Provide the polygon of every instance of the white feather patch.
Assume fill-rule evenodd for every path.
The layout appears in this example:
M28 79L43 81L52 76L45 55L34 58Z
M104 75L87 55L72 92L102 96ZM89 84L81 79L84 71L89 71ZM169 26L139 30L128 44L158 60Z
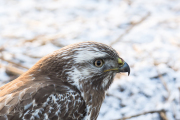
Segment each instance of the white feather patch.
M107 53L98 51L96 51L82 50L83 51L80 50L76 52L77 54L74 59L76 63L81 63L82 62L91 60L97 57L103 57L107 55Z
M102 87L104 87L102 88L106 87L109 81L109 78L105 77L107 78L103 79Z
M81 73L76 67L72 67L74 68L69 72L68 71L68 75L72 78L70 79L74 81L74 83L73 83L79 90L79 78Z
M24 106L24 110L27 110L31 105L32 107L32 103L30 103Z
M91 117L91 113L90 108L93 106L88 106L87 104L86 108L87 106L87 114L84 118L83 120L91 120L90 117Z

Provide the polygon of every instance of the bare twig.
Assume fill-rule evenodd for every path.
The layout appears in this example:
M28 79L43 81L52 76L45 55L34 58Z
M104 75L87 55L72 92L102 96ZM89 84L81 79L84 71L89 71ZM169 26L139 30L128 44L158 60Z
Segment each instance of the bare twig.
M56 39L60 38L64 37L62 36L65 36L60 33L55 33L57 34L47 35L40 35L28 40L24 41L24 43L27 42L35 42L33 41L37 40L35 41L40 40L39 43L40 41L42 45L46 44L46 42L51 42ZM64 47L62 44L58 43L58 45L55 44L55 45L60 47Z
M37 59L39 59L43 57L41 56L37 56L25 53L22 55L25 55L32 58Z
M160 111L159 114L162 120L168 120L167 115L166 117L166 113L163 109L163 111Z
M163 74L159 74L155 76L149 78L152 79L159 78L159 76L163 76L167 74L168 73L161 73Z
M7 73L13 75L18 76L24 73L24 71L18 68L11 65L7 65L6 67L5 65L6 71Z
M163 77L163 75L165 75L167 73L161 74L157 68L158 63L155 61L154 64L156 67L157 72L158 74L157 78L159 78L164 87L168 94L168 97L166 97L166 101L168 101L171 94L170 90L169 90L166 82Z
M122 119L115 119L118 120L124 120L129 119L135 117L136 117L147 114L157 113L162 114L161 112L165 113L165 110L156 110L152 111L142 112L142 113L130 116L121 118ZM163 114L163 118L164 117L163 119L163 120L167 120L168 119L164 119L165 118L167 118L165 114ZM162 117L161 114L160 116Z
M116 43L121 39L127 34L137 25L141 23L147 19L150 15L150 12L148 12L144 17L143 16L141 20L137 22L132 24L128 29L126 29L124 33L119 36L116 40L111 43L110 42L110 46L114 45Z
M2 57L0 57L0 59L7 62L15 65L26 69L30 69L29 68L17 63L13 62L9 60L7 60Z
M167 74L166 73L162 74L157 70L158 74L158 78L162 81L161 82L163 85L168 94L168 96L166 98L166 102L171 102L172 103L172 107L173 111L172 110L174 119L176 119L175 105L174 107L173 102L175 98L171 99L169 99L171 94L171 92L168 88L168 86L166 82L163 77L163 75ZM163 120L167 120L167 118L165 112L164 113L162 112L161 111L160 115ZM157 66L157 64L154 65Z
M7 65L0 64L0 67L5 67L6 71L8 74L18 76L24 73L25 71L22 70L16 67L14 67L14 66L9 64Z
M171 93L170 94L170 90L169 90L167 85L163 77L159 72L158 70L157 70L159 78L161 81L165 89L168 93L168 97L166 99L167 102L169 98Z
M33 42L38 39L42 37L44 35L37 35L39 36L35 36L34 38L23 41L23 43L29 42Z
M108 93L106 93L107 96L111 96L116 98L120 100L123 100L121 98L112 94Z

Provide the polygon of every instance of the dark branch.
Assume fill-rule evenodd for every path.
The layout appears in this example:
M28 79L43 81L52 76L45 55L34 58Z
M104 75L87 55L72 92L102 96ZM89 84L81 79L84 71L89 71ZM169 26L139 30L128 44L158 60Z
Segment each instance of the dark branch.
M135 117L141 116L142 115L155 113L159 113L162 119L164 120L168 120L165 113L167 111L163 110L156 110L152 111L149 111L141 113L134 115L126 117L124 117L120 119L113 119L116 120L124 120L129 119Z

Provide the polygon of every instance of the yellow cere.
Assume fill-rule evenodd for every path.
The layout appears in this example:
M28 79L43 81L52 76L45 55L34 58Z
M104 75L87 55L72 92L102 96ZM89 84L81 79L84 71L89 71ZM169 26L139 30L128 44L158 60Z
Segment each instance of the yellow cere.
M124 65L124 61L120 58L118 58L118 64L120 65ZM104 70L104 72L112 71L116 71L120 68L111 68L113 69Z
M124 61L120 58L118 58L118 64L123 65L124 65Z

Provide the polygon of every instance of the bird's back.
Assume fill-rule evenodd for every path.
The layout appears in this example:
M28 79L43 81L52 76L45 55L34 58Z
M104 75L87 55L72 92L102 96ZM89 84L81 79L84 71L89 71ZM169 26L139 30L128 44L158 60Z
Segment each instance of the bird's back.
M85 115L86 114L85 107L86 109L85 103L79 92L74 88L66 83L59 83L49 82L45 80L29 81L23 81L21 77L5 85L0 88L0 120L6 119L11 120L16 120L27 119L25 120L34 119L55 119L53 120L64 119L70 120L77 119L82 119Z

